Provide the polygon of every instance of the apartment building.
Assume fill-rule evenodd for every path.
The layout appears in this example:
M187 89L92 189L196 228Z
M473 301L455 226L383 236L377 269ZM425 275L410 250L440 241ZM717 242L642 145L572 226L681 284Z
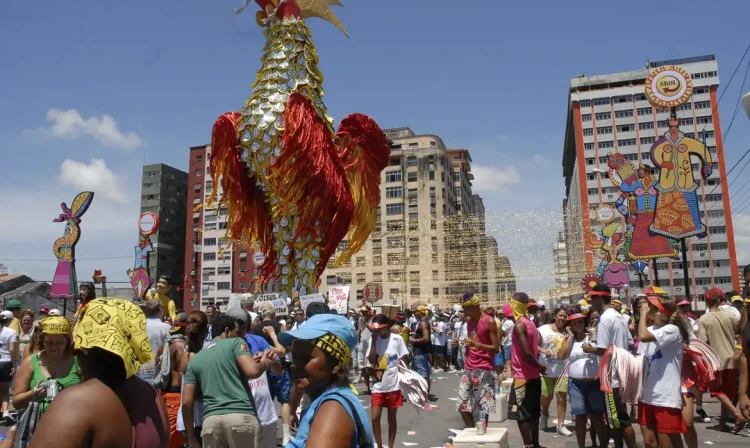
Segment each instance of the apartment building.
M152 212L158 215L160 224L157 233L150 237L153 249L149 254L149 277L154 283L162 274L171 277L174 285L182 285L184 272L185 218L184 212L187 201L187 174L183 171L162 163L143 165L142 175L141 212ZM173 288L170 295L179 308L183 303L183 288Z
M391 143L390 163L382 173L381 198L376 227L363 249L341 268L333 269L334 257L322 277L320 290L325 291L332 285L351 285L350 306L355 307L362 302L364 286L372 282L380 284L384 293L380 304L404 306L419 302L451 306L468 290L478 293L486 304L499 302L501 290L505 295L515 290L515 281L508 260L498 254L496 241L485 234L484 208L481 198L471 192L471 160L468 149L448 150L440 137L432 134L416 135L410 128L384 130ZM339 246L339 250L345 249L348 243L344 239Z
M618 187L612 184L607 177L607 154L619 152L628 160L653 166L650 159L650 146L668 130L669 110L656 109L648 102L645 91L645 81L650 71L659 66L677 65L689 72L693 83L692 97L677 110L681 131L688 136L704 141L713 160L713 173L704 181L696 174L698 202L701 219L707 226L708 234L704 239L690 238L687 242L688 277L684 279L682 262L665 258L656 260L657 275L661 285L674 296L686 296L686 281L694 298L702 299L706 289L715 286L725 290L739 289L734 238L727 182L720 182L726 172L716 94L719 86L718 65L713 55L648 63L644 69L607 75L583 76L572 79L570 83L566 130L563 152L563 173L566 189L566 198L563 205L565 223L564 238L568 276L572 284L578 283L586 273L594 272L600 261L592 251L590 235L600 230L594 211L602 204L614 204L620 195ZM693 160L693 172L698 173L698 160ZM631 285L637 279L631 266Z

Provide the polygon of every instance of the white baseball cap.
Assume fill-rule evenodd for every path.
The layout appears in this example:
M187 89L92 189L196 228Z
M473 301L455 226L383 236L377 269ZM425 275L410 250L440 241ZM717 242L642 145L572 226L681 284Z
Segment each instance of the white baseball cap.
M62 314L60 310L58 309L51 309L48 314L48 316L62 316Z
M13 313L10 311L6 310L1 312L0 315L1 315L3 320L8 320L13 319Z
M540 308L544 308L546 304L545 303L543 300L538 300L540 301L536 301L537 307Z

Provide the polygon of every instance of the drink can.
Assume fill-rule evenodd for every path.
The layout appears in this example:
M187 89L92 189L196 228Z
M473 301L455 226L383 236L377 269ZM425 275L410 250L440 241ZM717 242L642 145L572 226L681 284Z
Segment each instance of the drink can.
M59 392L59 383L54 379L50 379L47 383L47 399L51 400L55 398Z

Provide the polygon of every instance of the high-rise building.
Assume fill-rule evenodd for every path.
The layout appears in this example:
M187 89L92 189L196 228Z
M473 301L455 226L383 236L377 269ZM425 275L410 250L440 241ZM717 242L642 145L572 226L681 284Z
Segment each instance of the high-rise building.
M569 281L574 285L588 273L595 272L601 261L592 247L591 235L600 229L594 211L602 204L613 204L620 196L620 189L611 183L606 175L608 153L619 153L635 164L651 165L650 154L651 145L668 131L669 110L657 109L650 104L645 94L645 80L653 68L676 64L691 74L693 84L692 97L677 110L681 131L689 137L704 140L713 161L713 173L704 181L696 174L698 203L701 220L707 225L707 235L704 239L690 238L687 242L688 278L684 279L682 261L665 258L656 259L657 276L661 285L674 296L685 296L687 280L692 296L702 299L706 289L715 286L726 290L739 288L732 221L727 183L720 181L726 173L716 94L719 84L718 67L714 55L648 63L644 69L607 75L581 76L570 80L569 101L563 156L563 172L566 190L564 205L565 237ZM630 276L631 284L635 284L635 273L631 265ZM693 160L693 172L699 173L698 160Z
M330 285L350 285L350 305L355 306L362 301L365 284L378 283L384 293L380 304L404 306L415 302L440 304L446 306L453 304L468 290L477 293L486 304L494 304L515 291L515 281L508 260L498 254L496 241L486 236L483 204L481 198L471 192L471 159L468 150L448 150L438 135L416 135L409 127L385 130L391 145L390 163L381 176L381 202L377 212L377 224L364 247L343 267L333 268L335 257L330 260L328 267L322 276L320 290L325 292ZM348 247L345 239L339 246L339 251Z
M232 293L256 292L256 286L252 280L257 271L250 258L246 248L233 245L225 238L227 226L227 207L217 207L222 194L221 188L216 193L212 208L205 204L213 191L213 185L210 170L210 145L190 147L190 155L188 179L188 201L186 209L187 223L185 231L185 269L188 286L185 293L193 296L190 301L186 301L186 309L205 309L209 304L224 310ZM279 285L267 284L260 291L265 293L280 291Z
M555 295L559 296L566 295L570 293L568 290L570 286L568 275L568 268L566 244L563 231L559 231L558 234L557 239L553 245L553 256L555 280L555 285L553 289L555 291Z
M153 249L149 254L149 278L155 283L163 274L171 277L174 285L182 285L184 274L184 255L183 250L185 243L185 209L187 201L187 173L168 165L159 163L143 166L141 201L141 212L153 212L159 216L159 227L157 233L150 237ZM170 295L178 307L184 306L183 301L183 287L171 289Z

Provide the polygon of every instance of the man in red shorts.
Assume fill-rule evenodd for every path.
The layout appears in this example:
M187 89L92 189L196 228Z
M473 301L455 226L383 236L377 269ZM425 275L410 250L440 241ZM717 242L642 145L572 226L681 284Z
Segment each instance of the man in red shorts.
M716 353L722 366L720 371L721 385L718 389L710 390L711 396L717 398L721 404L721 412L718 429L722 431L727 430L726 417L729 412L733 413L736 419L735 432L742 429L744 422L742 415L734 404L737 400L737 369L736 364L738 359L735 355L735 334L736 326L730 314L719 308L723 293L721 289L713 288L704 293L708 310L698 321L700 331L705 337L708 344Z
M371 417L372 427L375 440L378 447L383 447L380 421L383 407L387 409L388 427L388 447L395 447L395 440L397 432L397 411L403 404L403 397L400 388L398 364L401 360L408 365L408 350L401 335L389 332L392 323L388 317L382 314L377 314L368 325L372 332L372 341L367 359L374 369L371 403L372 410Z

